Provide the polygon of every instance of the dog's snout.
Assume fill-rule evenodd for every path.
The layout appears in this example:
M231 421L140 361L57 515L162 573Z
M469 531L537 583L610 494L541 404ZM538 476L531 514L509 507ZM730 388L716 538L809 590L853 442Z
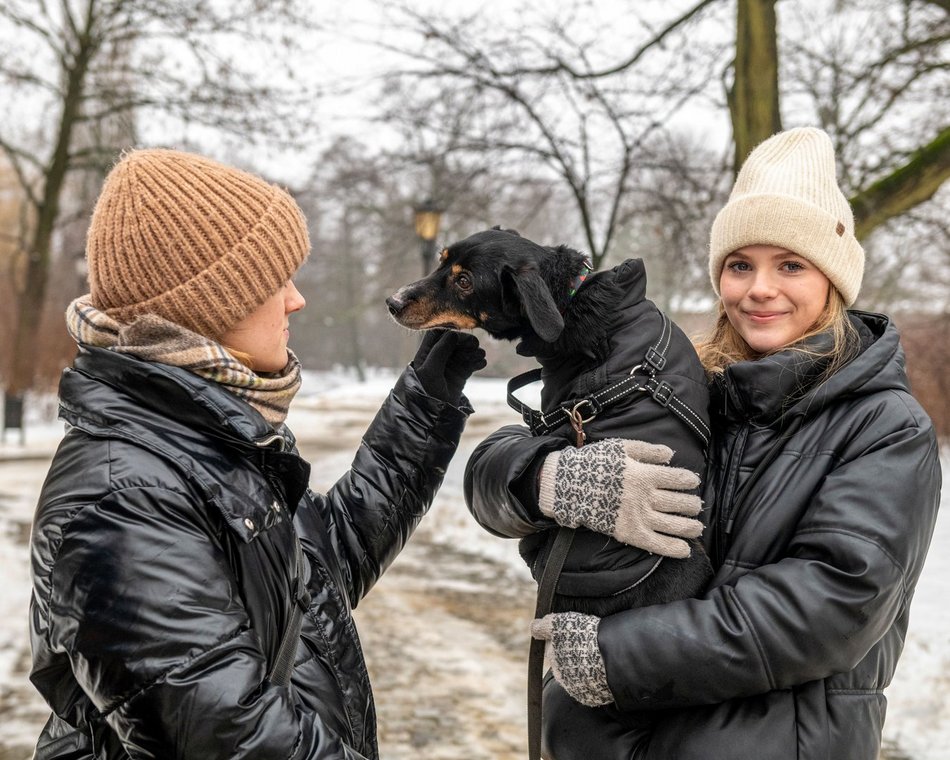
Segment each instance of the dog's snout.
M385 299L388 307L390 314L394 316L398 315L406 306L406 301L401 298L399 292Z

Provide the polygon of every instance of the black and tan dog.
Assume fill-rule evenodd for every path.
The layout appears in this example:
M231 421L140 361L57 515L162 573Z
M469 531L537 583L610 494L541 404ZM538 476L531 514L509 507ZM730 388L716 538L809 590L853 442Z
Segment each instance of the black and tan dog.
M396 322L411 329L447 328L461 330L480 328L499 339L518 341L518 354L536 357L541 365L543 411L569 407L578 400L605 397L597 392L612 388L627 388L630 377L641 377L651 390L630 393L584 420L587 441L619 437L665 444L675 451L671 464L703 473L705 448L697 429L708 428L708 397L703 369L688 338L645 297L646 277L641 260L630 260L611 270L592 273L584 255L566 246L547 247L536 244L513 231L494 228L473 235L442 250L439 267L427 277L402 288L386 301ZM711 578L711 566L700 542L693 541L690 559L664 561L645 551L578 528L558 583L554 604L555 611L575 610L603 616L624 609L696 595ZM521 552L539 581L557 531L551 529L522 539ZM575 433L567 420L551 433L574 441ZM695 418L669 413L679 405L691 411Z

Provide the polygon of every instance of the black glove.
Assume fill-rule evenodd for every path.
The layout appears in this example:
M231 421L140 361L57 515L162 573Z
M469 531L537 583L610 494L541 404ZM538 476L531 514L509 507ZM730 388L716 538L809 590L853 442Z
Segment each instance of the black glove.
M428 330L424 336L412 364L423 387L428 394L443 401L458 406L462 390L467 379L476 371L486 367L485 351L480 347L477 339L474 335L448 330Z

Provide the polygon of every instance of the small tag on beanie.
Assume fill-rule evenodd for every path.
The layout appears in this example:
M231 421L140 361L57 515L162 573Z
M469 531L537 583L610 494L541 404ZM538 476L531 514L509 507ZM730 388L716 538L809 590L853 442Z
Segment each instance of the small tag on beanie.
M846 229L844 223L838 220L835 230L838 236L843 236Z

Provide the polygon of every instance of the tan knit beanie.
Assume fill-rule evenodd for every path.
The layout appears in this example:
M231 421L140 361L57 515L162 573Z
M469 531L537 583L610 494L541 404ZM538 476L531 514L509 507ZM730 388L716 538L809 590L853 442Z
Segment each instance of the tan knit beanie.
M821 130L813 128L796 128L775 135L756 146L740 170L729 200L716 217L711 231L709 268L714 290L719 294L719 282L725 258L732 252L750 245L773 245L785 248L810 261L822 271L841 294L848 307L854 303L860 289L864 267L864 251L854 235L854 218L849 203L837 184L834 150L829 136Z
M291 278L309 253L309 239L302 211L288 193L256 176L197 155L173 150L136 150L125 155L108 175L94 210L87 237L88 274L93 305L123 324L146 312L157 315L211 338L217 337L253 311Z

